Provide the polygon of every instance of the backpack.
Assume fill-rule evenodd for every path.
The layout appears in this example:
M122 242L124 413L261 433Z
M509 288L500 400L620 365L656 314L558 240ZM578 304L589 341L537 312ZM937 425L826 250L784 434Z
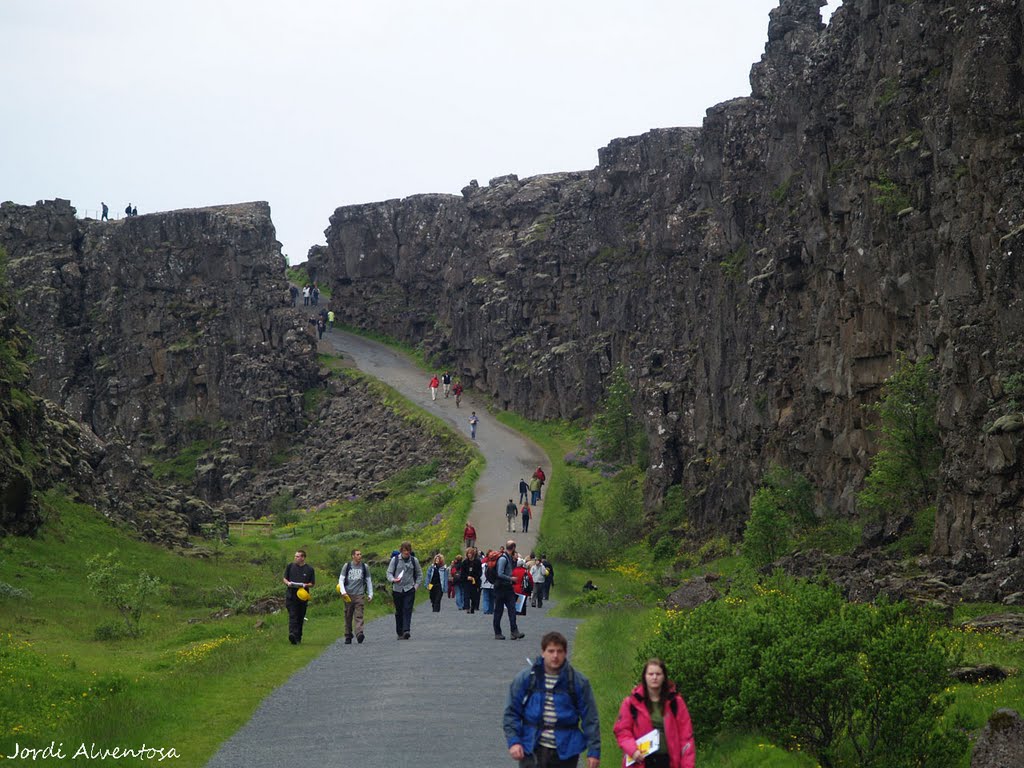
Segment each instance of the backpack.
M484 569L488 581L497 586L498 580L497 566L499 558L503 556L505 552L499 551L497 552L493 552L486 557Z
M520 584L521 594L528 596L531 595L533 588L530 576L527 570L522 576Z
M566 661L567 673L567 683L574 710L579 713L579 705L574 668ZM536 670L534 668L529 676L527 685L524 691L521 702L524 707L529 699L530 695L538 689Z
M361 564L362 572L362 585L365 594L367 591L367 585L368 569L365 563ZM342 580L347 581L348 574L351 566L351 562L347 562L342 569Z

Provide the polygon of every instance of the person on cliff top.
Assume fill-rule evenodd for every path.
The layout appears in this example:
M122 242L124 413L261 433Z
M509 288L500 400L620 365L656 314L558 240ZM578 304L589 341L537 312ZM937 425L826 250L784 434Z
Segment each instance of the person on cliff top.
M109 209L105 202L101 202L102 209L101 220L104 221L108 221Z
M438 388L440 384L438 376L435 374L431 379L429 385L432 401L436 401L436 396Z
M130 202L126 207L125 209L125 213L126 217L130 217L132 214L132 206Z
M315 584L315 573L313 567L306 563L306 550L298 549L295 553L293 562L287 565L284 574L283 581L286 586L286 606L289 616L289 640L291 644L296 645L301 643L304 621L309 599L308 590L312 589ZM303 589L303 595L298 591Z
M133 217L137 217L138 215L137 207L133 206L132 207L131 216Z
M449 397L449 393L452 382L452 377L450 371L445 371L441 378L441 382L442 384L444 397L447 399Z

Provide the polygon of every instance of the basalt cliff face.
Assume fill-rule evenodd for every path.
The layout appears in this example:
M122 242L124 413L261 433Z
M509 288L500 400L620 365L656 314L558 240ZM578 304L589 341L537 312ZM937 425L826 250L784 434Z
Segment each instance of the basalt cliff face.
M494 396L498 404L535 417L581 417L591 413L614 364L626 363L652 448L646 498L652 511L672 484L684 486L694 522L706 529L738 530L763 471L773 462L805 473L819 490L821 508L851 515L875 446L867 405L902 355L935 357L940 373L940 424L944 451L934 553L976 551L992 559L1016 552L1024 519L1021 421L1005 383L1024 369L1024 171L1023 2L847 0L825 27L816 0L783 0L770 17L765 54L751 71L752 95L709 108L703 127L659 130L609 144L593 171L472 183L459 196L429 195L336 209L330 220L326 247L310 253L310 267L333 286L332 307L344 321L416 342L451 362L465 383Z

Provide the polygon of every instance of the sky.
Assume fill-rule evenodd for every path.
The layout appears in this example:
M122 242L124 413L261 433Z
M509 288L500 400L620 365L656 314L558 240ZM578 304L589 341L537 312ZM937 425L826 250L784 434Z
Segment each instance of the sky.
M428 193L458 194L472 178L485 185L492 177L593 169L599 149L615 138L638 135L656 127L699 126L708 107L750 93L749 70L764 51L769 13L776 0L201 0L0 0L0 40L6 61L0 72L0 199L25 204L58 197L71 200L81 216L98 217L101 200L119 217L130 201L140 213L257 200L269 201L278 238L292 265L304 261L309 247L322 242L335 207ZM826 21L841 1L830 0L822 12Z

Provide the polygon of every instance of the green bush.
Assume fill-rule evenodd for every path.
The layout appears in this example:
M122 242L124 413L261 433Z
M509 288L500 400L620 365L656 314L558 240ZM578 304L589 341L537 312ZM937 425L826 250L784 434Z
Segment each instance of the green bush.
M563 481L561 493L561 499L565 509L569 512L574 512L582 507L584 500L584 491L580 483L571 476L567 476Z
M858 503L866 509L886 513L916 512L934 503L938 488L938 470L943 456L937 422L937 376L931 365L931 358L927 357L912 363L901 358L896 371L884 384L880 400L869 408L879 415L880 449L874 457L863 489L858 496Z
M612 372L608 384L606 397L601 409L594 419L592 429L599 457L606 460L630 465L646 453L645 437L634 414L632 404L632 390L627 379L625 367L620 363Z
M119 611L124 622L124 629L129 637L138 637L141 633L141 619L148 601L158 595L161 590L161 581L144 570L136 574L123 563L117 560L117 551L112 551L104 555L95 555L87 561L88 572L86 578L90 589L106 603Z
M848 604L835 587L776 577L766 586L756 586L751 596L712 602L686 613L675 612L664 615L653 640L641 649L640 657L663 657L688 702L698 740L708 740L727 727L764 733L779 747L809 752L826 768L946 768L958 765L966 749L966 738L955 723L943 718L952 698L947 692L948 670L955 660L952 641L902 604Z

